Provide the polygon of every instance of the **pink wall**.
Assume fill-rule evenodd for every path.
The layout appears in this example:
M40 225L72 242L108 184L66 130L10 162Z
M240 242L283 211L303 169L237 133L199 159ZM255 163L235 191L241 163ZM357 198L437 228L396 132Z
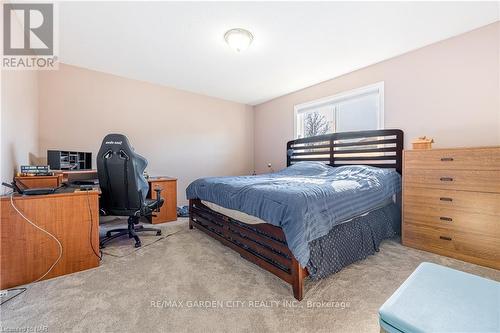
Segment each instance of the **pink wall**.
M1 70L0 74L1 96L0 123L0 173L1 181L11 182L15 173L21 165L36 163L36 156L38 153L38 144L39 128L38 123L39 119L38 100L38 72L34 71ZM12 33L17 34L22 34L22 30L19 24L16 29L13 29ZM16 20L12 21L20 23ZM4 188L1 193L6 189Z
M251 107L241 104L130 79L67 65L61 64L59 70L40 72L40 156L45 157L47 149L65 149L90 151L96 154L105 135L114 132L126 134L136 150L150 161L147 171L151 175L166 175L178 178L178 198L179 204L185 203L185 188L190 182L199 177L250 174L253 170L253 111Z
M25 165L35 161L38 150L38 142L39 130L38 123L39 119L38 106L38 73L33 71L1 71L1 123L0 168L1 180L7 182L11 182L14 175L14 171L18 169L20 165Z
M404 130L407 149L413 138L423 135L434 137L437 147L492 145L500 145L500 22L473 31L411 52L296 92L275 99L255 107L255 167L258 172L267 172L267 163L272 163L274 169L280 169L286 165L286 142L293 139L294 113L294 105L332 95L381 81L385 81L385 128L400 128Z
M403 128L408 148L411 139L423 135L435 137L437 147L500 145L500 23L493 24L290 94L253 107L240 104L67 65L61 65L59 71L31 72L2 72L2 131L1 174L4 181L11 178L14 167L31 161L34 154L44 158L47 149L71 149L97 152L103 135L112 132L126 133L137 150L149 160L148 172L153 175L171 175L179 178L179 203L185 203L184 190L188 183L196 178L204 176L249 174L254 168L259 172L265 172L269 161L275 170L285 166L285 143L293 137L293 106L298 104L381 81L385 81L385 128Z

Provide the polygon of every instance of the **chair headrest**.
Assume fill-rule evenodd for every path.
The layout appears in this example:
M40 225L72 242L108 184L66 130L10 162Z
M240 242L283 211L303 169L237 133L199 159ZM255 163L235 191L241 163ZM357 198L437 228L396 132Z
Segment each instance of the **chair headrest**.
M109 134L104 137L104 138L102 142L101 149L111 150L115 152L120 150L129 151L133 151L133 150L126 136L122 134Z

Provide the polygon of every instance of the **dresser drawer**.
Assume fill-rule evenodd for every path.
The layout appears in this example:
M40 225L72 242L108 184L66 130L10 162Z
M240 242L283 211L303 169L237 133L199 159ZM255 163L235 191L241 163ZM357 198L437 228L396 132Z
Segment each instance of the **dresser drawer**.
M408 223L431 227L437 227L452 231L458 232L473 233L480 236L491 236L500 239L500 216L475 213L461 211L450 208L439 208L431 206L427 206L411 204L406 204L404 211L404 223Z
M404 180L406 186L426 187L430 188L447 189L484 192L500 193L500 170L483 170L479 171L473 170L436 170L414 169L405 169Z
M485 236L480 236L473 234L469 234L436 227L429 227L411 223L405 223L403 231L403 244L409 246L460 259L499 269L500 267L500 238Z
M429 169L462 170L500 170L500 147L490 148L456 149L416 150L405 151L405 168Z
M487 193L436 189L408 186L404 187L404 196L405 208L407 204L416 204L426 206L441 208L447 208L467 212L494 215L500 216L500 194L496 193Z

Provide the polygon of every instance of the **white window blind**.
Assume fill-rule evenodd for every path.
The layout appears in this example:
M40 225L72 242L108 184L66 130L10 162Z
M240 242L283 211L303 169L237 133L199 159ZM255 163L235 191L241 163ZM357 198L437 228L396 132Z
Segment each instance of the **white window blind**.
M382 129L384 124L383 111L383 96L384 98L383 82L364 87L318 100L302 104L295 106L295 137L300 138L319 135L336 132L341 132Z

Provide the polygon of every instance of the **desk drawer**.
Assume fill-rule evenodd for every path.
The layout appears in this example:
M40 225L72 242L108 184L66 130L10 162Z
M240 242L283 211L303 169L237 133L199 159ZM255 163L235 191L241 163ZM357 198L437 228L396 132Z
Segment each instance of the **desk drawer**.
M436 227L429 227L412 223L404 223L403 244L409 246L460 259L499 269L500 267L500 239L493 237L462 233Z
M404 188L404 195L405 205L408 203L441 208L447 208L467 212L494 215L500 216L500 194L494 193L470 192L466 191L446 190L408 186Z
M454 149L419 150L405 151L405 168L431 169L460 170L500 170L500 147L493 148Z
M425 187L432 188L471 191L485 192L500 193L500 170L487 171L467 170L435 170L413 169L406 169L405 172L404 179L406 186Z
M430 206L426 206L411 204L406 204L404 211L404 222L431 227L437 227L452 231L471 233L481 236L492 236L500 239L500 216L466 212L461 211L450 208L438 208Z

